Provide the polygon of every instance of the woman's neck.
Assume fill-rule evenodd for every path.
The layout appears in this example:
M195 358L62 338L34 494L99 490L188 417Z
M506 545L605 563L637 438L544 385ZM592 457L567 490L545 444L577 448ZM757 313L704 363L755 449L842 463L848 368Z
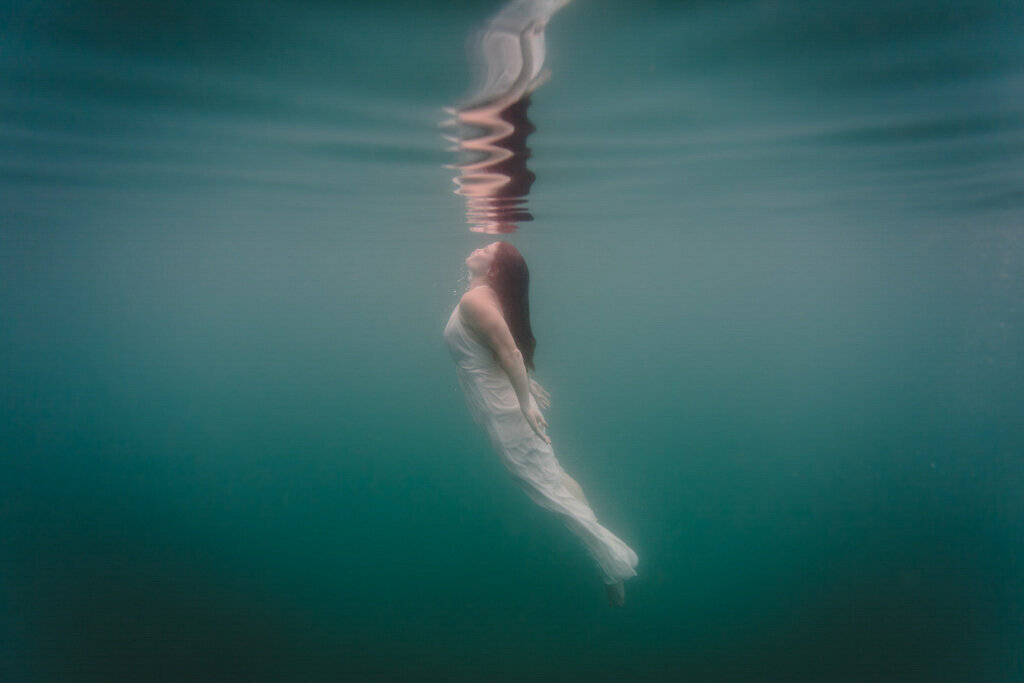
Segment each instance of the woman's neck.
M467 290L475 288L481 286L489 286L490 284L489 280L486 274L480 274L476 275L471 276Z

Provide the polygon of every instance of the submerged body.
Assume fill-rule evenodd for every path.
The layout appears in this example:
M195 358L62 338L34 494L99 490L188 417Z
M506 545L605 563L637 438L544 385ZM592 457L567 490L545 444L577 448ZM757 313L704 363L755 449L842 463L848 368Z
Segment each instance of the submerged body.
M636 575L637 555L632 549L599 523L578 486L564 471L556 459L551 445L541 429L530 423L524 413L540 414L535 398L527 395L530 405L524 410L519 395L486 335L474 327L463 311L465 299L452 313L444 332L445 343L456 364L459 381L474 419L484 428L503 463L517 482L536 504L555 513L582 542L600 569L612 602L622 604L622 581Z

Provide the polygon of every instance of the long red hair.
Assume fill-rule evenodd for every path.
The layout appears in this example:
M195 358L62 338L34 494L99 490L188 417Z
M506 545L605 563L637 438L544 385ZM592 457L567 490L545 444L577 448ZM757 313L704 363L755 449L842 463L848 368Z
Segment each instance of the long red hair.
M505 320L516 344L523 356L525 366L530 370L534 369L533 358L536 345L536 341L531 328L529 310L529 271L524 258L514 246L507 242L499 241L488 276L489 283L497 294Z

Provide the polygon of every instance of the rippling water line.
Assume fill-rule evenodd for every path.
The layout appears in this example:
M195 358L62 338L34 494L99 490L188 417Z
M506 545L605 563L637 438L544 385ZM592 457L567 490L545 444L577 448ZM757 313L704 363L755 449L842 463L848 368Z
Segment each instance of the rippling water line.
M552 15L567 4L570 0L511 0L471 38L471 59L478 81L466 102L450 111L452 118L441 124L456 131L449 137L461 159L451 166L461 172L454 180L457 194L466 198L468 223L472 232L498 234L515 232L519 223L534 220L524 204L536 176L526 167L531 152L526 142L535 129L527 114L531 95L551 74L545 67L545 28Z

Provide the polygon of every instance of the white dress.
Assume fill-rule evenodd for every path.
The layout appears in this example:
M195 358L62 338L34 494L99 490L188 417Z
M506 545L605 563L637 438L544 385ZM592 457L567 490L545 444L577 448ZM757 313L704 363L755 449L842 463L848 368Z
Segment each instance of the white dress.
M555 513L572 532L579 537L601 571L605 583L612 584L634 576L638 559L636 553L621 540L600 524L591 508L571 493L562 479L564 472L555 457L552 447L536 435L521 413L518 399L507 375L495 359L492 351L475 332L463 323L460 308L456 306L444 331L445 343L457 366L459 380L470 410L476 422L485 429L506 468L535 503Z

